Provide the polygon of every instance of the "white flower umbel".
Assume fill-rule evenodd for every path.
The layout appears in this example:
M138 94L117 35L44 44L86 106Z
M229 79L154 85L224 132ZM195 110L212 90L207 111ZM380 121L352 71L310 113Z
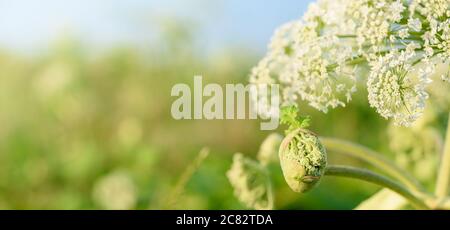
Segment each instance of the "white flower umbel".
M346 62L354 56L355 51L350 44L337 36L338 31L352 30L338 27L340 19L344 16L336 12L325 10L319 5L311 5L309 12L303 19L284 25L277 30L269 46L269 51L266 57L253 69L250 81L256 84L266 84L277 83L282 86L283 101L285 105L295 104L298 99L306 100L316 109L327 112L329 107L334 108L345 105L351 98L351 94L356 91L354 73L356 69L352 66L348 66ZM335 7L342 7L346 1L336 1Z
M303 17L280 27L272 38L267 55L252 71L250 82L257 84L281 84L283 105L294 105L300 100L305 100L313 107L326 113L329 109L347 105L356 91L356 81L369 78L369 99L373 107L385 118L393 118L397 124L408 126L422 114L427 97L426 87L434 73L435 66L439 63L448 63L450 55L450 0L320 0L311 4ZM357 71L358 67L365 68L369 63L370 71ZM421 73L417 78L410 77L411 72Z
M425 107L425 103L428 98L428 94L425 90L426 86L431 82L429 75L433 70L428 68L420 69L420 75L411 72L415 70L411 65L412 52L400 51L393 50L386 55L378 58L378 60L371 63L371 72L367 84L369 95L369 104L376 109L379 114L385 118L394 118L396 124L400 125L407 126L417 119L423 112Z

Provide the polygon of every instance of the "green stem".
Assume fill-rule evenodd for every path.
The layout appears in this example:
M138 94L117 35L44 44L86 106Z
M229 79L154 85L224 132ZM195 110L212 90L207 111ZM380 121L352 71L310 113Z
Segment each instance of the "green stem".
M367 60L363 57L359 56L355 56L355 57L350 58L344 62L348 65L356 65L364 62ZM332 70L340 65L336 63L332 64L331 64L326 67L328 71L329 70Z
M374 166L380 170L393 177L398 180L410 189L417 192L424 192L425 190L419 182L413 177L408 173L397 166L388 159L387 159L380 154L372 150L360 145L355 144L351 142L346 141L333 138L320 137L322 143L328 151L347 155L361 160Z
M439 54L444 52L445 51L441 51L434 49L435 53L429 58L432 58ZM419 58L419 59L413 62L412 65L413 66L414 66L424 60L421 58Z
M186 186L186 185L192 177L195 172L199 169L201 165L204 161L209 155L210 151L208 148L203 148L199 153L192 163L187 167L177 182L171 193L169 193L167 201L164 205L166 205L165 208L172 208L178 201L184 190Z
M384 176L375 173L368 170L351 167L345 166L329 166L326 170L325 175L330 176L334 176L345 177L362 180L368 182L387 188L397 193L407 199L415 208L424 210L429 208L425 203L409 190L402 185Z
M446 197L448 195L448 191L450 178L450 113L449 115L449 119L446 136L446 140L443 154L441 160L441 164L439 169L437 182L436 187L436 196L442 198Z
M343 39L348 38L355 38L358 36L351 34L343 34L341 35L337 35L338 38L345 38Z

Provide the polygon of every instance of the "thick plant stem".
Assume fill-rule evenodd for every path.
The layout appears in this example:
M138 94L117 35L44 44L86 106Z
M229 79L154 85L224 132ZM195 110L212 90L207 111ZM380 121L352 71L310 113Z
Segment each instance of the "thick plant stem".
M363 146L352 143L347 141L341 140L334 138L329 138L321 137L320 139L322 143L329 152L334 152L340 154L344 154L361 160L374 166L380 170L391 176L399 181L410 189L416 192L425 192L425 190L421 184L413 177L407 172L403 170L387 159L380 154L374 151Z
M436 187L436 196L440 198L445 198L448 194L449 185L450 179L450 113L449 115L449 120L447 129L446 134L446 140L443 154L441 160L441 164L439 169L437 182Z
M384 176L375 173L368 170L351 167L345 166L328 166L324 175L331 176L347 177L350 178L357 179L379 185L383 187L387 188L397 193L407 199L415 208L419 209L424 210L429 208L425 203L412 192L406 188L402 185Z

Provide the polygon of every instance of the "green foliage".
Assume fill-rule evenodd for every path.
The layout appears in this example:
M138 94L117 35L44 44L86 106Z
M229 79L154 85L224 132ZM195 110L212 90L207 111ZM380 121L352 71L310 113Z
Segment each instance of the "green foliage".
M285 133L289 133L298 129L302 129L307 128L310 126L310 116L307 116L303 117L299 115L299 111L298 107L293 105L294 106L287 106L282 108L281 110L281 114L280 123L288 126L288 128Z

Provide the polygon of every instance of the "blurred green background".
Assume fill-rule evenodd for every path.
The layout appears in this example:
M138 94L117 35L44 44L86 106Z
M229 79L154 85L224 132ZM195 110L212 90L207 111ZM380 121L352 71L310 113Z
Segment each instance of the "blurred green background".
M273 29L287 18L300 17L306 3L299 3L303 7L293 12L293 1L271 1L266 7L259 5L257 9L268 11L278 10L269 18L273 24L250 24L256 29L240 28L235 31L251 35L233 34L222 40L214 40L207 48L202 41L208 38L208 28L215 27L214 23L177 15L167 15L149 24L149 29L136 36L142 46L135 45L136 40L122 41L108 40L108 45L103 45L101 37L91 44L83 38L90 33L59 33L51 39L42 38L45 45L37 46L28 40L27 33L6 34L14 30L0 23L2 36L0 50L0 209L245 209L234 196L225 174L230 166L233 154L239 151L254 158L262 140L270 133L259 131L259 121L174 121L170 114L170 105L176 99L169 96L172 86L178 83L192 84L193 76L201 74L206 82L226 83L246 83L251 69L262 56ZM368 105L363 87L351 105L344 109L337 109L325 115L303 105L302 113L313 116L311 129L320 134L352 140L389 154L386 132L387 122L381 119ZM379 189L375 186L343 179L325 179L319 188L306 195L298 195L288 189L276 168L273 174L276 190L276 209L351 209ZM203 147L210 148L210 154L181 188L177 188L177 183ZM265 16L264 11L252 16L245 12L229 24ZM215 21L214 13L221 9L217 7L205 19ZM259 2L251 1L242 5L246 9ZM333 162L352 161L331 156ZM271 5L285 4L284 8L271 9ZM231 13L240 3L236 1L231 6ZM149 12L156 12L157 8L148 7ZM253 33L259 37L254 41ZM176 199L170 195L178 193ZM9 1L2 1L4 7ZM92 17L90 23L97 23ZM236 39L227 42L230 37ZM99 28L106 26L100 23Z

